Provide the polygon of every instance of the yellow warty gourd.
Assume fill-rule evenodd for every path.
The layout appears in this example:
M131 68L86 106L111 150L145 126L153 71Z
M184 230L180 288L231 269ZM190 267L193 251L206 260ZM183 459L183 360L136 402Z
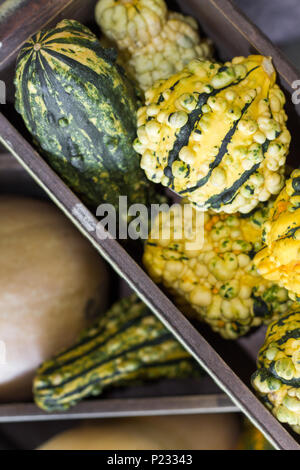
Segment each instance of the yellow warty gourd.
M259 55L246 58L238 57L223 65L206 60L194 60L181 72L166 80L158 82L146 92L146 106L139 109L138 116L138 137L133 146L141 156L141 166L150 180L168 187L186 198L201 210L213 209L218 212L234 213L238 211L248 213L256 207L260 201L266 201L274 194L278 194L284 185L284 167L290 142L290 135L286 127L287 116L284 110L285 98L283 93L276 84L276 75L271 59Z
M252 376L252 383L254 387L262 397L267 407L270 408L276 417L280 422L289 424L295 432L300 433L300 312L295 303L292 311L270 325L268 329L265 342L259 353L258 360L258 371Z
M196 21L191 17L186 17L178 13L170 12L167 21L159 35L153 38L151 42L144 47L135 51L132 56L129 62L129 68L133 71L133 75L142 89L146 90L152 86L157 80L166 79L176 73L181 71L191 60L198 58L207 58L212 56L212 44L210 40L201 40Z
M289 290L291 295L294 299L300 297L300 170L295 170L292 174L285 187L279 196L271 213L270 219L266 223L264 229L264 239L266 246L263 250L256 255L255 262L259 271L264 278L274 281Z
M193 209L191 205L185 205L190 211L183 217L181 206L176 206L168 212L159 215L146 244L143 261L147 271L156 283L162 283L171 294L183 312L206 322L226 339L234 339L247 333L251 328L268 322L286 312L291 304L286 290L269 281L264 280L257 272L253 263L253 256L261 247L262 225L269 213L268 206L262 207L250 216L230 215L218 215L211 212L202 213Z
M102 31L107 37L116 43L119 49L127 49L132 53L138 48L142 47L151 42L154 37L160 34L161 30L167 19L167 7L164 0L100 0L96 6L95 14L96 20Z

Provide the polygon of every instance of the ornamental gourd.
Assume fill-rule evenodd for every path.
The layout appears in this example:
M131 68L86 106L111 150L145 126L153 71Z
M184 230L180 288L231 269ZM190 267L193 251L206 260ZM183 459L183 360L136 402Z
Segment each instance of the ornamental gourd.
M139 167L138 158L132 147L132 143L136 136L136 118L137 102L135 90L116 63L114 51L103 49L96 37L90 30L76 21L64 20L51 30L38 32L24 45L18 59L15 83L16 87L16 108L22 116L26 125L51 166L88 205L96 207L103 202L108 202L117 207L119 195L127 196L131 204L137 202L147 204L152 197L152 193L147 181Z
M287 182L285 187L279 196L271 213L269 218L264 227L264 236L265 248L256 255L255 262L260 273L265 278L276 282L289 290L292 298L300 298L300 170L295 170Z
M99 0L96 6L95 14L96 20L102 31L107 37L116 43L119 49L127 49L132 53L138 48L145 46L155 37L159 34L167 19L167 7L164 0Z
M113 386L125 386L142 380L155 380L161 378L171 378L184 377L199 373L199 368L191 357L156 318L136 296L132 296L117 303L91 328L85 331L78 342L68 349L59 354L53 359L44 363L38 371L35 379L33 388L36 404L45 411L66 410L73 406L86 397L100 395L104 389Z
M148 44L141 48L134 51L129 61L129 70L140 86L145 91L152 86L157 80L166 79L176 73L181 71L191 60L198 58L207 58L212 57L213 48L211 40L201 39L199 34L197 22L191 17L184 16L178 13L173 12L169 12L167 21L159 35L155 36Z
M163 213L159 215L146 244L143 261L147 271L156 283L162 283L184 313L205 322L226 339L235 339L247 333L251 328L271 321L284 313L291 304L287 291L274 283L263 279L258 273L253 263L253 257L261 247L262 225L270 212L267 204L249 216L217 214L209 211L204 214L191 208L191 204L184 207L191 209L186 213L179 205L172 208L169 213Z
M239 445L237 450L250 450L254 451L265 450L274 450L273 446L272 446L264 436L250 421L245 419L243 429L243 433L240 440Z
M107 307L109 287L109 273L101 257L96 256L93 248L88 242L57 208L50 203L24 197L0 196L0 256L1 260L0 279L1 288L0 295L0 403L21 402L32 399L32 381L38 366L44 361L52 357L57 351L72 345L81 331L95 321L96 316L105 311Z
M295 432L300 434L300 310L296 307L290 312L270 325L267 332L265 342L258 355L258 369L252 378L252 382L253 386L262 398L266 406L271 409L276 418L281 422L290 425Z
M141 156L141 166L144 170L148 179L170 188L202 210L212 209L218 212L233 213L239 211L246 214L254 209L260 201L267 201L272 194L278 194L284 183L284 167L291 137L286 127L287 116L284 110L285 98L276 81L276 74L270 58L257 55L246 58L238 57L223 65L206 60L194 60L181 72L164 81L158 82L146 92L146 106L139 109L138 116L138 137L135 143L135 149Z

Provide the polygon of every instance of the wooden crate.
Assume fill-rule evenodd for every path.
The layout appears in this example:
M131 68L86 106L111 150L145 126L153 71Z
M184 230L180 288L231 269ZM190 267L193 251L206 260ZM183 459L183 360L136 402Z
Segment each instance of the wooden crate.
M0 423L67 420L75 419L135 416L201 413L214 413L237 412L238 408L231 401L216 385L208 375L197 379L175 380L165 380L153 383L112 391L105 394L104 398L85 400L68 412L53 413L49 414L42 411L32 403L22 403L0 404ZM48 197L44 191L33 180L12 155L3 153L0 157L0 195L22 196L39 199ZM110 301L114 302L129 294L127 284L119 277L119 283L115 286L114 295Z
M253 355L257 350L246 337L236 343L230 343L223 341L203 326L197 329L182 314L146 274L142 268L118 242L111 238L100 240L96 233L97 221L95 217L51 169L25 138L21 127L21 133L15 128L20 124L14 112L9 105L5 111L6 116L0 114L0 140L6 148L21 164L65 214L89 240L106 260L174 334L220 387L231 399L261 430L278 449L300 449L296 438L278 422L256 397L251 389L249 382L250 372L255 370ZM287 94L291 130L293 135L293 147L290 156L296 155L295 150L298 138L295 130L299 125L299 109L293 106L291 101L292 85L297 78L297 73L281 54L232 4L229 0L186 0L178 2L184 12L188 12L198 19L203 28L214 40L221 58L228 58L234 55L248 55L254 52L272 56L278 72L281 85ZM84 18L94 15L91 4L87 1L87 11L84 7ZM71 17L82 20L81 14L74 10ZM71 11L71 4L77 2L67 2ZM32 33L37 29L33 27Z

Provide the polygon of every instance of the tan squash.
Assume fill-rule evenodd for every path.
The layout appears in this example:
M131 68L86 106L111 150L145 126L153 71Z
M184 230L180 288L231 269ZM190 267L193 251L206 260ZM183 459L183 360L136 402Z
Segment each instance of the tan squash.
M98 422L90 422L60 434L41 446L40 450L186 450L229 450L234 448L239 434L239 421L237 416L232 414L222 415L204 415L137 418L117 420L102 420Z
M100 257L58 209L46 202L23 198L1 197L0 202L0 343L0 401L25 400L31 398L32 379L36 369L43 361L74 342L81 330L106 308L108 277L107 269Z

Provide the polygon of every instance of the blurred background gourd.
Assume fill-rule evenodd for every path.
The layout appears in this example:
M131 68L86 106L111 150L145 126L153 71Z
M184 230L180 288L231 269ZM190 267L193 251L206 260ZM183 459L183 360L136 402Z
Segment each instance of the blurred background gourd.
M106 306L108 286L108 274L105 264L89 244L67 220L61 212L49 203L31 199L1 196L0 201L0 256L1 260L0 279L1 288L0 295L0 340L5 346L5 363L0 365L0 401L24 400L31 398L32 379L38 365L58 351L72 343L83 327L87 326Z

